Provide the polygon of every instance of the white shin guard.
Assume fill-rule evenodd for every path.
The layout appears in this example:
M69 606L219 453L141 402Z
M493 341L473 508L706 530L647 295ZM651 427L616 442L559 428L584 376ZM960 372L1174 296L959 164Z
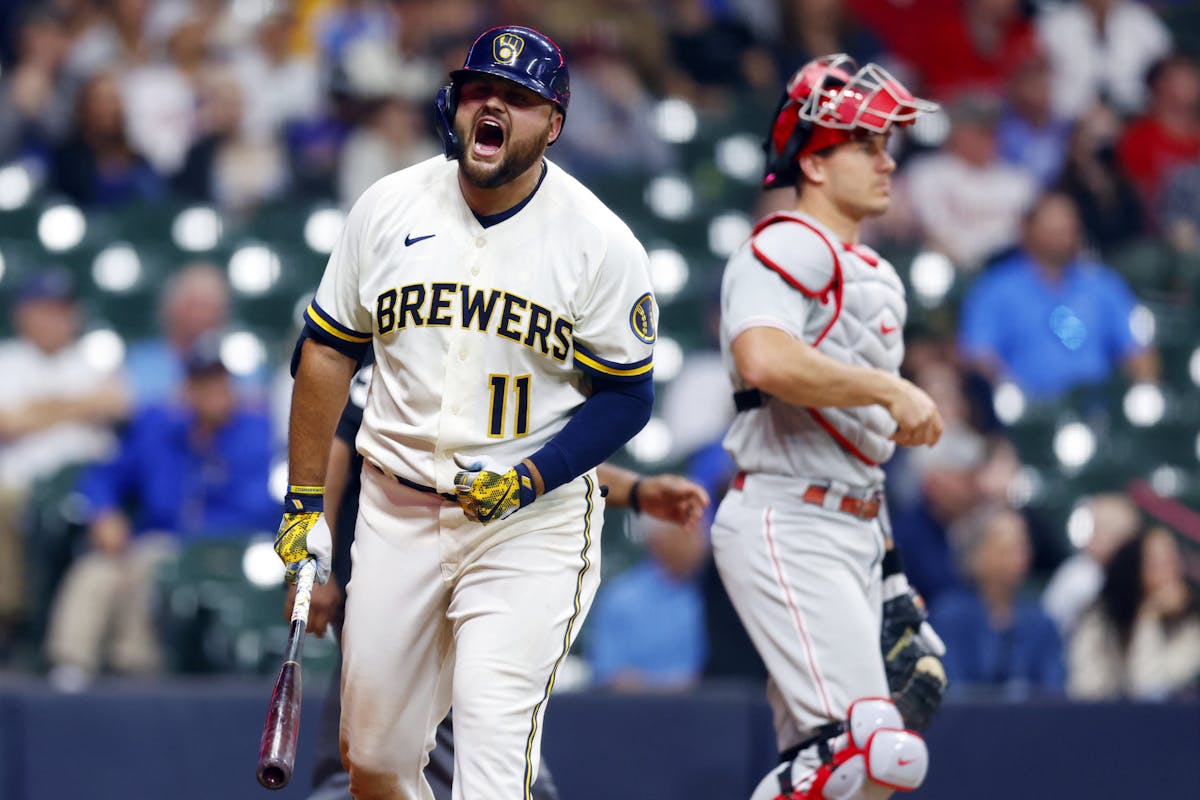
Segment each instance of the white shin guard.
M924 781L928 766L928 753L922 736L904 729L900 714L891 700L880 698L864 698L851 703L844 732L831 739L817 742L801 751L795 758L776 767L762 780L750 800L884 800L894 791L912 791Z

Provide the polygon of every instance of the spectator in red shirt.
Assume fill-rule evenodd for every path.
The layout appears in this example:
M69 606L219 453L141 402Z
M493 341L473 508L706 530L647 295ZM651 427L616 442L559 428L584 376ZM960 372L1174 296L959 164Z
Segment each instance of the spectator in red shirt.
M1147 78L1151 99L1146 113L1129 124L1118 144L1118 163L1137 188L1147 208L1153 208L1161 190L1173 173L1182 168L1200 162L1200 65L1192 57L1173 55L1161 61L1152 68Z
M1035 28L1023 10L1021 0L922 0L916 3L899 3L888 0L848 0L856 16L885 42L887 49L916 71L925 92L935 97L946 98L969 89L999 93L1015 70L1039 49Z

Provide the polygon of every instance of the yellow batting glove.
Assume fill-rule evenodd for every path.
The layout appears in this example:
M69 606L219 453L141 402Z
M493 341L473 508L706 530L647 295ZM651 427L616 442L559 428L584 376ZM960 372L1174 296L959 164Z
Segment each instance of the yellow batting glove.
M506 518L535 500L536 493L528 470L522 463L510 469L499 466L482 457L456 455L454 460L463 469L455 475L455 485L458 501L467 517L483 524Z
M323 513L323 487L290 486L285 499L285 510L274 541L274 549L285 565L287 582L295 584L300 568L306 560L315 560L317 568L316 580L323 585L330 576L332 553L332 537Z

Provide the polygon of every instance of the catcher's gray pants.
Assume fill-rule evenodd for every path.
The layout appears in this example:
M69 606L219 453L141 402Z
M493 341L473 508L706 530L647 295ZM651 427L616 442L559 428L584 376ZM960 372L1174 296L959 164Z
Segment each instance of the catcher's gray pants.
M349 776L342 767L339 746L339 724L341 712L340 695L341 663L339 658L337 668L333 673L322 711L314 759L313 790L308 800L351 800L349 789ZM454 762L454 745L451 714L438 727L436 733L436 746L430 754L430 760L425 772L436 800L451 800ZM542 760L537 780L532 789L533 800L560 800L549 766Z
M867 520L799 500L803 485L790 477L747 475L743 489L731 489L720 505L710 534L715 561L732 603L769 672L768 697L774 713L778 747L781 753L806 739L814 727L844 718L851 702L862 697L889 697L880 647L881 603L881 563L886 542L878 519Z

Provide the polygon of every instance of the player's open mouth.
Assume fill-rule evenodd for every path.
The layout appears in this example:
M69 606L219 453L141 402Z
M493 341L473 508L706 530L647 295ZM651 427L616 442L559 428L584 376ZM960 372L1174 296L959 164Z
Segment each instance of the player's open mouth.
M490 157L499 151L504 142L505 134L503 127L497 122L491 119L482 119L477 124L475 129L473 147L475 154L485 157Z

